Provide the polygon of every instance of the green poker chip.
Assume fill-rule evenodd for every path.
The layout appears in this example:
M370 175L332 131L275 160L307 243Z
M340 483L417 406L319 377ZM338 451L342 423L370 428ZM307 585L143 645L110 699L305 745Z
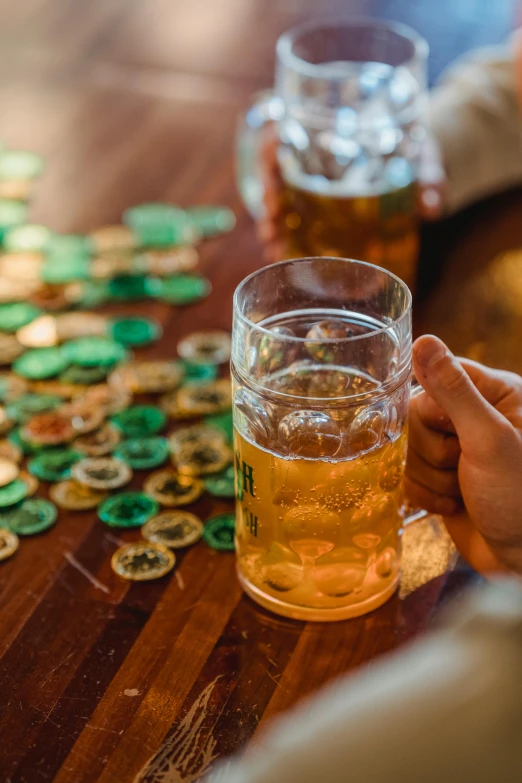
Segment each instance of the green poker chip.
M42 281L48 284L65 284L80 281L84 281L88 279L90 274L90 258L63 258L55 259L47 258L41 270L41 277Z
M20 302L14 302L12 303L0 304L0 331L10 333L15 332L22 327L30 323L43 313L40 309L28 303Z
M212 287L210 281L205 278L194 275L180 274L171 277L161 278L150 278L149 287L154 296L167 303L175 305L187 305L200 301L206 297L211 293Z
M41 498L30 498L24 500L14 508L5 513L0 514L0 524L4 524L13 532L20 536L25 536L37 534L43 532L53 526L57 518L57 507L51 502Z
M219 551L234 551L235 547L234 539L235 537L235 516L232 514L222 514L210 518L205 524L202 536L203 540L212 548Z
M70 478L72 466L77 462L85 458L85 454L69 449L57 449L51 450L48 449L29 460L27 467L29 472L39 479L46 481L55 482Z
M99 383L105 380L112 370L112 366L104 367L83 367L79 365L70 365L59 377L60 382L67 384L90 385Z
M185 211L165 203L149 203L136 206L126 210L123 215L123 222L132 228L139 239L141 245L147 247L165 247L192 243L198 238L193 223Z
M117 342L127 346L143 346L160 339L163 333L163 330L160 323L147 317L134 317L113 318L109 324L109 332L112 339Z
M35 178L42 173L44 166L43 158L39 155L30 151L20 150L5 150L0 153L0 179L6 181L27 181Z
M204 238L210 238L231 231L234 227L236 223L236 219L232 210L225 206L200 206L192 207L186 210L187 214L194 225L198 234Z
M67 366L69 362L62 348L52 347L47 348L38 348L27 351L13 362L13 370L22 376L30 379L37 380L51 378L62 372Z
M66 362L85 367L111 366L127 358L127 353L125 349L121 344L107 338L94 336L75 339L64 344L61 349L66 358Z
M86 309L93 309L99 307L109 301L111 297L109 289L109 285L108 281L102 280L86 280L79 283L80 289L80 295L77 304Z
M181 363L185 371L184 383L199 382L214 380L217 378L218 368L215 364L205 363L206 362L197 363L181 360Z
M7 405L6 410L8 417L20 423L24 423L35 414L51 411L59 407L63 402L62 398L56 395L49 395L43 394L29 393L16 398Z
M142 274L135 275L120 275L111 279L108 284L108 293L111 298L118 301L136 301L150 297L149 288L149 278Z
M8 229L5 234L4 239L4 246L8 251L19 252L45 252L53 234L51 230L42 225L36 224L25 224Z
M4 508L18 503L28 496L29 490L27 483L21 479L17 479L3 487L0 487L0 507Z
M226 436L228 443L231 444L233 440L233 416L231 412L225 412L225 413L210 415L204 418L205 423L218 428L223 431Z
M127 438L135 439L154 435L160 431L165 425L167 421L167 414L158 407L146 405L135 405L111 416L111 422L116 425Z
M98 510L99 518L106 524L112 527L120 527L129 528L140 527L159 511L159 504L154 499L142 492L125 492L113 495L99 505Z
M77 234L51 234L46 247L46 252L48 259L53 261L89 258L93 252L93 246L89 237Z
M157 467L165 463L170 453L169 443L166 438L158 436L150 436L152 437L134 438L121 442L114 450L113 454L124 461L131 467L135 469L149 469Z
M208 476L204 480L204 485L209 493L216 497L229 498L233 498L235 494L235 478L233 465L231 465L220 473Z
M20 225L26 222L28 214L28 204L19 201L4 199L0 199L0 238L2 241L6 230L11 227Z

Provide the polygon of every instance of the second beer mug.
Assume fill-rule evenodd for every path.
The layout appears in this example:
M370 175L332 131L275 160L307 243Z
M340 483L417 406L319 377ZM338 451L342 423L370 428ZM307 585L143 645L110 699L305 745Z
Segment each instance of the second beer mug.
M239 579L247 593L258 602L282 615L308 620L334 620L357 616L377 607L393 594L399 580L402 482L406 453L406 428L411 366L410 292L395 276L366 263L334 258L310 258L287 261L264 268L243 281L235 293L232 361L237 499L236 534Z
M339 21L307 24L283 35L278 42L275 92L263 95L247 113L244 127L239 134L238 167L240 188L246 204L256 218L263 213L264 187L260 162L261 146L268 136L262 128L272 121L278 168L281 176L278 191L269 197L278 200L279 221L284 239L283 258L325 255L358 258L385 267L402 278L411 287L415 281L418 246L417 191L418 164L425 135L419 117L426 86L427 43L406 26L379 22Z

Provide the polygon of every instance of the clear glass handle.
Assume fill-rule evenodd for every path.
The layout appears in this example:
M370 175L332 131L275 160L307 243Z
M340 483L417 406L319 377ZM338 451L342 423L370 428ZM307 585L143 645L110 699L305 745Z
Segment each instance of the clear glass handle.
M284 105L281 99L273 95L271 91L266 90L258 94L254 103L247 111L242 119L238 130L237 147L237 174L239 190L245 205L255 219L262 217L264 210L264 191L262 175L260 150L263 136L263 131L267 124L281 119L284 112Z
M429 515L429 512L423 509L411 506L406 502L404 506L404 513L403 526L405 526L416 522L424 518ZM410 400L423 392L422 386L413 378L410 393Z

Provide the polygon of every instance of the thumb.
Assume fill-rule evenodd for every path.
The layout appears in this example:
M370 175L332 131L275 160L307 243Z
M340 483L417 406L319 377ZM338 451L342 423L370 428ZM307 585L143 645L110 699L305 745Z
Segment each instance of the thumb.
M497 438L499 425L504 418L484 398L460 363L441 340L430 334L416 340L413 349L413 364L417 379L429 396L442 408L452 421L462 446L482 451L488 443Z

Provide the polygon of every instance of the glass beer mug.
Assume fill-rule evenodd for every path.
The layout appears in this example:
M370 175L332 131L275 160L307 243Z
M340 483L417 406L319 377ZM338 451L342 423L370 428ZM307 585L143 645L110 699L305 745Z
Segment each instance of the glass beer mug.
M419 118L426 89L427 42L404 25L378 22L338 21L306 24L283 35L278 42L274 93L264 93L247 113L238 144L238 176L242 197L254 217L262 216L264 208L264 189L259 150L267 135L263 129L267 122L273 122L277 162L281 177L276 196L278 220L284 240L281 258L327 255L358 258L385 267L402 278L411 288L415 280L418 249L417 183L420 153L424 140L424 130Z
M232 366L236 479L236 542L238 575L243 588L255 601L279 614L305 620L340 620L366 613L384 603L394 592L399 580L402 488L407 442L406 426L411 374L411 295L405 284L394 275L364 262L328 257L289 260L261 269L240 283L234 298Z

